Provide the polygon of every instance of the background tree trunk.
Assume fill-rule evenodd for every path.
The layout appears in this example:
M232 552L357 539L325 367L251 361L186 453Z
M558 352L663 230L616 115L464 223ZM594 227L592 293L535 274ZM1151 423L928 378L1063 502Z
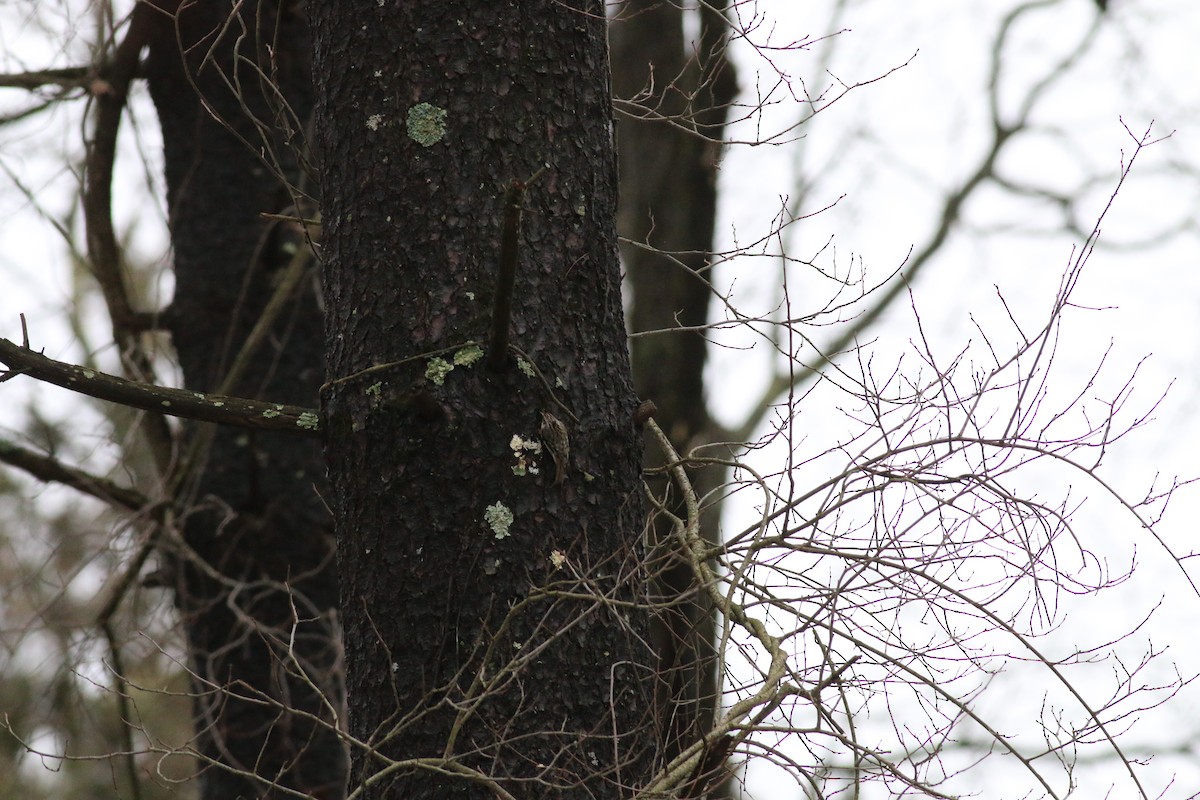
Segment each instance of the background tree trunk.
M201 782L203 798L275 797L267 781L320 799L344 796L347 762L344 747L327 724L342 700L336 618L336 576L332 559L331 521L318 493L325 483L320 449L308 438L189 425L191 444L211 438L210 447L193 447L178 486L178 517L183 521L184 547L168 552L194 673L197 745L206 769ZM308 27L297 4L187 3L175 18L156 12L147 74L162 128L176 283L175 300L162 318L172 335L187 388L210 392L220 385L290 258L283 236L259 215L294 206L302 179L296 154L312 104ZM323 346L321 317L310 281L290 302L231 394L311 406L319 391Z
M329 382L323 395L342 584L352 734L374 749L355 753L354 782L366 797L492 797L492 781L520 797L619 797L644 782L654 758L653 671L646 633L642 597L640 438L635 427L615 238L616 172L603 5L599 2L502 4L455 2L348 6L328 1L313 5L325 230ZM553 461L535 447L543 411L558 417L570 432L565 482L555 484ZM497 276L504 265L517 267L511 302L511 347L492 351L498 368L485 367L494 318L510 296Z
M620 5L611 29L615 94L621 114L618 119L621 189L619 233L628 242L621 250L631 289L630 326L633 332L668 331L632 340L635 386L639 396L655 401L658 422L681 454L714 439L718 426L707 411L704 382L707 342L702 329L709 322L710 264L717 204L717 171L728 108L737 90L734 68L726 59L728 24L718 3L685 12L681 4L656 0L627 0ZM659 711L669 724L666 756L671 758L710 729L720 699L718 695L715 611L675 546L668 521L660 518L654 527L655 598L662 610L655 617L653 637L665 678ZM726 469L711 465L691 475L701 498L725 482ZM701 534L709 542L719 541L718 513L703 515ZM685 14L694 14L698 40L685 40ZM652 446L647 452L647 466L662 466L662 454ZM670 510L681 516L682 498ZM655 490L665 490L667 481L655 481Z

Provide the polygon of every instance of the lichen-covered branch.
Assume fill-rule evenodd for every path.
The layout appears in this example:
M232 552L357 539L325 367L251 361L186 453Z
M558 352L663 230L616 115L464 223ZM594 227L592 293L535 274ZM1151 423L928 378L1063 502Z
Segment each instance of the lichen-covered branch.
M6 339L0 338L0 361L9 368L0 381L22 374L90 396L136 408L168 415L251 429L289 432L312 436L320 435L319 412L315 409L178 389L134 382L91 369L51 359Z

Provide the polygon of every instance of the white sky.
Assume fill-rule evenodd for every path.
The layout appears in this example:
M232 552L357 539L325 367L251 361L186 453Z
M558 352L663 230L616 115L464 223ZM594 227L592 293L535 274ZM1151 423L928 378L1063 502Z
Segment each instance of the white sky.
M1104 222L1101 244L1085 268L1075 301L1105 309L1070 313L1057 360L1062 390L1086 378L1110 347L1103 379L1090 394L1099 396L1125 380L1144 356L1132 404L1146 406L1171 387L1152 424L1110 455L1104 477L1125 492L1143 492L1155 475L1196 476L1197 308L1200 304L1200 237L1189 226L1196 217L1200 155L1200 86L1195 41L1200 29L1200 6L1186 2L1116 2L1092 49L1033 110L1036 133L1021 137L999 161L1003 175L1078 198L1077 219L1089 231L1113 190L1122 162L1134 149L1121 119L1138 134L1149 128L1170 138L1144 151ZM930 237L941 195L961 184L978 162L990 136L984 87L998 18L1015 3L934 0L912 4L849 3L833 46L830 71L847 85L872 78L909 60L909 64L879 83L857 89L809 123L799 147L733 148L722 169L725 242L757 240L784 197L797 196L796 163L814 185L805 209L821 208L845 195L832 210L799 224L788 246L802 258L833 237L842 270L863 261L868 275L880 280ZM1053 206L988 187L964 208L972 233L954 236L914 287L924 330L945 358L980 340L974 319L992 336L1007 329L997 290L1026 326L1042 319L1080 238L1055 232L1060 220ZM1097 497L1078 516L1090 546L1119 566L1136 557L1139 569L1127 584L1103 596L1065 600L1066 625L1055 641L1096 642L1131 627L1161 599L1162 607L1122 652L1133 664L1149 645L1168 648L1183 675L1200 672L1200 654L1191 634L1199 602L1169 556L1128 518ZM1085 34L1097 11L1089 0L1064 0L1041 11L1013 31L999 94L1002 111L1011 115L1024 91ZM756 350L718 350L710 369L714 405L728 422L737 421L763 380L765 352L760 342ZM1197 693L1187 688L1162 708L1142 713L1127 743L1154 751L1196 736ZM778 301L778 270L762 260L725 266L720 275L743 310L763 311ZM780 21L769 32L776 43L826 32L832 2L754 4ZM1200 780L1194 757L1161 757L1140 774L1149 796L1196 797ZM953 782L954 789L987 797L1018 797L1031 790L1016 763L999 763ZM1160 531L1177 554L1193 551L1197 490L1189 486L1178 493ZM915 333L910 306L902 301L873 333L875 353L893 358L908 348ZM1078 797L1134 797L1136 789L1113 766L1077 770ZM821 43L803 53L773 55L775 66L819 92ZM1026 667L992 697L1038 696L1048 676ZM819 441L825 425L840 425L835 407L804 407L803 434ZM768 85L770 70L742 48L742 88ZM777 772L752 772L750 786L759 798L786 796ZM772 119L793 120L796 107L782 106ZM1095 494L1074 477L1074 493ZM751 340L729 334L722 341L744 345ZM815 331L818 341L830 341L829 331Z

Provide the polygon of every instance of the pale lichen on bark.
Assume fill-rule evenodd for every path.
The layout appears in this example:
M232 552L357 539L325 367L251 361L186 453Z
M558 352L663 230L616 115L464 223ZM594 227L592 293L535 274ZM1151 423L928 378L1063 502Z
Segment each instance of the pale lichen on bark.
M446 131L445 123L447 115L446 110L424 102L411 107L407 116L407 132L410 138L425 147L431 146L443 138Z

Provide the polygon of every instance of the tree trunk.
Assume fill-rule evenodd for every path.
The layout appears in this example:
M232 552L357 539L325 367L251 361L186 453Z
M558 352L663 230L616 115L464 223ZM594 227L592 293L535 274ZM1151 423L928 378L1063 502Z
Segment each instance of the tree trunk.
M328 381L323 396L343 598L351 732L373 751L355 751L353 774L365 797L492 797L497 785L519 797L619 797L644 782L654 759L653 677L642 597L640 446L622 313L615 233L616 177L603 5L599 1L518 3L439 2L347 5L326 0L312 5L319 98L317 124L325 220ZM571 436L562 483L557 481L542 413L560 419ZM506 288L507 269L515 267L515 288Z
M707 341L701 329L709 320L709 255L713 245L717 200L717 169L727 110L736 93L735 71L724 55L729 27L717 3L686 12L680 4L655 0L627 0L619 5L612 28L615 97L624 113L617 119L621 177L620 235L630 242L621 252L631 285L631 327L634 332L666 332L633 339L633 362L637 393L657 403L656 419L681 454L712 440L716 425L705 405L704 376ZM654 640L664 681L659 714L669 722L665 756L672 758L710 729L720 701L718 696L715 610L677 549L667 519L654 525L654 598L661 608L654 621ZM725 482L726 469L711 465L691 475L701 498ZM711 510L702 517L701 536L714 543L719 540L719 515ZM698 16L698 41L685 41L685 13ZM652 448L647 454L648 466L662 466L662 455ZM666 490L665 480L651 483L656 491ZM682 517L682 499L671 510Z
M325 478L320 449L307 438L262 434L189 425L192 459L178 486L178 518L183 522L183 546L164 554L174 565L176 593L194 672L197 747L204 770L201 795L216 800L281 796L270 783L320 798L344 797L347 761L343 745L328 724L342 703L331 522L320 497ZM174 18L156 11L147 74L162 128L176 284L175 299L162 318L171 332L187 388L211 392L221 383L289 259L284 238L259 215L293 206L301 179L297 155L312 99L307 22L296 5L215 2L188 4ZM291 300L231 394L312 406L321 383L322 319L309 280Z

